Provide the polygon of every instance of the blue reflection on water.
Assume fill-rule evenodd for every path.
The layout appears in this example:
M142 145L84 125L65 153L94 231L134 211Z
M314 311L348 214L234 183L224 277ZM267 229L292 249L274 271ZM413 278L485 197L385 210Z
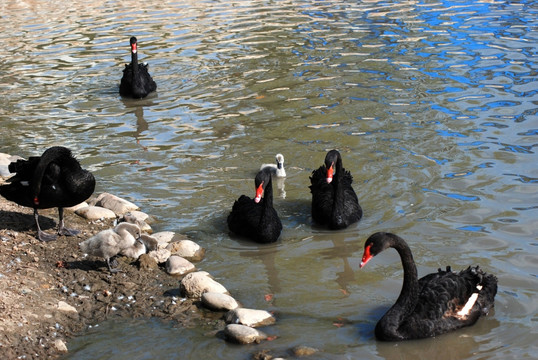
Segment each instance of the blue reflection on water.
M448 197L451 198L462 201L478 201L481 199L477 196L474 196L458 194L454 193L443 192L438 190L423 188L422 190L425 192L429 192L443 195Z

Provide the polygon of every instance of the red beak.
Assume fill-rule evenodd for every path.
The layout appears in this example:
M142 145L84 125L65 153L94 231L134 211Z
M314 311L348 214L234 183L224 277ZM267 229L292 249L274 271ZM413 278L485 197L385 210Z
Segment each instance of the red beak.
M256 195L254 201L257 203L259 203L261 200L263 193L263 181L258 187L256 190Z
M35 196L33 202L34 200L34 204L36 205L39 205L39 201L38 196Z
M370 252L370 249L371 245L368 245L365 249L363 255L362 260L360 264L360 268L361 268L366 265L368 261L370 261L373 257Z
M327 171L327 177L326 179L327 183L331 183L333 179L334 171L334 163L332 163L330 167Z
M132 48L132 52L135 53L137 52L137 43L133 43L131 46Z

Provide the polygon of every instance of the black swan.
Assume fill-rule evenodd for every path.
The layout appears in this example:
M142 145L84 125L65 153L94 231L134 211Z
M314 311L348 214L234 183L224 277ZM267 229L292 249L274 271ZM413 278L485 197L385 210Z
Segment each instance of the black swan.
M58 235L75 235L77 231L64 228L63 208L76 205L88 199L95 189L95 178L91 173L81 168L80 164L72 155L71 151L64 147L56 146L48 149L39 157L31 157L27 160L19 160L8 165L9 171L16 174L8 179L8 184L0 186L0 195L22 206L34 208L34 216L38 231L38 238L42 241L50 241L55 239L57 235L44 233L39 226L38 209L45 209L58 207L59 216Z
M155 82L150 75L147 68L147 64L138 64L137 47L137 40L134 36L130 38L131 52L131 63L125 65L119 91L122 96L137 98L144 98L150 93L156 90L157 86Z
M269 168L273 174L280 178L286 177L286 172L284 168L284 157L281 153L277 154L275 158L276 160L276 164L262 164L260 168L260 170L264 169L265 168Z
M273 206L273 197L272 188L271 171L265 168L257 173L255 180L256 195L254 199L242 194L239 199L235 201L232 210L227 219L229 229L236 234L243 236L260 243L268 243L275 242L278 238L282 230L282 225L277 213Z
M401 258L404 271L404 278L402 290L396 302L379 321L375 328L375 335L379 340L394 341L431 337L463 327L473 325L481 315L486 315L494 305L494 300L497 290L497 278L493 275L484 273L478 266L470 267L458 273L452 272L449 266L444 271L439 269L437 273L430 274L418 279L416 267L410 249L404 240L395 234L379 232L372 235L367 239L360 267L365 266L368 261L384 250L391 247L397 250Z
M319 169L314 170L310 179L311 183L310 188L312 195L312 216L314 221L321 225L328 225L330 229L341 229L345 228L351 224L360 220L362 216L362 210L359 204L357 196L351 185L353 180L352 175L343 168L341 156L337 150L332 150L327 153L324 164Z

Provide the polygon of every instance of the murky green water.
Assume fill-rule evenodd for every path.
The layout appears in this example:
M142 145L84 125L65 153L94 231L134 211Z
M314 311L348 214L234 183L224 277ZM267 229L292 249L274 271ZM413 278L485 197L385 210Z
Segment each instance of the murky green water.
M538 135L537 32L538 9L533 1L424 2L342 1L84 1L5 1L0 4L1 152L30 156L58 143L71 148L98 179L97 192L108 191L130 199L161 220L154 229L186 232L209 250L200 268L211 273L245 306L275 311L278 321L266 331L279 338L256 346L233 346L211 335L212 328L178 329L155 320L135 320L101 324L68 344L73 359L146 359L164 357L187 359L246 359L257 349L270 349L278 355L299 344L323 350L312 358L335 359L491 359L536 357L538 234L538 172L535 150ZM376 342L372 335L375 322L399 294L402 273L397 254L386 252L367 268L358 270L364 239L377 230L393 231L409 241L421 276L450 263L455 270L477 263L500 278L495 310L471 328L429 340L392 344ZM251 193L253 177L262 162L271 162L278 151L285 155L288 175L274 203L284 227L279 243L265 247L231 238L224 221L236 197ZM338 147L355 179L355 188L366 215L360 223L335 233L311 225L308 174L322 163L326 150ZM147 61L158 88L156 95L136 101L119 98L118 86L124 64L129 61L128 37L138 36L141 61ZM270 303L263 298L268 292L275 295Z

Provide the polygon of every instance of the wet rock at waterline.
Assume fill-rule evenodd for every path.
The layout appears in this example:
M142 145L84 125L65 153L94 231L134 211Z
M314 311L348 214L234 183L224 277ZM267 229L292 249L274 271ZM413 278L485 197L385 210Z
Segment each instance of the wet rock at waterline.
M183 275L187 273L191 272L195 270L195 266L191 262L184 258L176 255L171 255L166 262L166 270L168 274L173 275ZM162 249L165 250L167 249Z
M158 232L151 235L157 240L159 249L160 248L166 248L168 245L172 240L176 234L174 232L168 231L161 231L163 232Z
M131 202L106 192L101 194L90 202L90 205L98 206L112 210L117 216L123 215L131 211L139 210L139 207Z
M249 309L243 308L237 308L226 313L225 320L227 323L242 324L248 326L254 327L274 324L276 320L270 313L264 310Z
M211 292L207 292L202 294L201 300L203 305L207 308L214 311L227 311L235 309L239 307L239 305L235 299L227 294Z
M76 214L84 218L89 220L108 219L116 218L116 214L112 210L101 207L95 206L85 206L87 207L80 208L75 211Z
M180 292L185 296L192 298L200 298L204 292L214 292L228 294L228 290L222 285L213 279L207 272L203 271L197 271L199 272L189 273L183 278L180 283Z
M263 340L267 339L267 335L261 331L244 325L236 324L228 324L224 330L224 335L226 340L229 341L241 344L250 344L255 342L258 343Z
M189 240L181 240L172 242L166 247L173 255L177 255L182 257L190 261L201 261L204 257L205 253L205 249L193 241Z

